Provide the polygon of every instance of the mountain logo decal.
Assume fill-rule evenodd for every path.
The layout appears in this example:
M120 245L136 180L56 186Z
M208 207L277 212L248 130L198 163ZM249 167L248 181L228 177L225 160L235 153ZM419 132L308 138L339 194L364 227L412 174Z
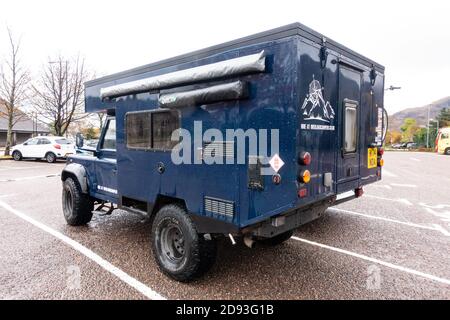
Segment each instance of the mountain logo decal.
M305 121L320 121L326 123L330 123L335 117L335 112L329 101L325 101L323 94L323 88L319 81L315 79L313 74L313 79L309 86L309 92L305 98L303 104L301 108Z

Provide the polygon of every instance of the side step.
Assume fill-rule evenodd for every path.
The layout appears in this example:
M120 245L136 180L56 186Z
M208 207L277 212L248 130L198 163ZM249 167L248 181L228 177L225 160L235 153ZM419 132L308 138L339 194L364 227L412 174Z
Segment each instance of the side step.
M104 201L97 209L92 211L93 214L97 214L101 216L110 215L111 215L114 210L116 209L113 204L109 204L111 205L109 206L108 207Z

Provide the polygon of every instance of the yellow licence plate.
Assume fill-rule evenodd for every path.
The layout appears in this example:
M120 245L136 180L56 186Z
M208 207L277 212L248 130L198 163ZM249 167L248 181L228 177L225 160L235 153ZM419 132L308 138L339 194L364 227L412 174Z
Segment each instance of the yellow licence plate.
M377 148L368 148L368 167L369 169L376 168L377 166Z

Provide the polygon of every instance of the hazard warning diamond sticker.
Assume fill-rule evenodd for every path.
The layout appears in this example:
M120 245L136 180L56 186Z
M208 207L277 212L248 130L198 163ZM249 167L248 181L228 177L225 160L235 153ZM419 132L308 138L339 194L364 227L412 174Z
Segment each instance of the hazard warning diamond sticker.
M277 173L282 168L285 163L284 162L279 156L280 155L276 154L270 159L269 163L272 169Z

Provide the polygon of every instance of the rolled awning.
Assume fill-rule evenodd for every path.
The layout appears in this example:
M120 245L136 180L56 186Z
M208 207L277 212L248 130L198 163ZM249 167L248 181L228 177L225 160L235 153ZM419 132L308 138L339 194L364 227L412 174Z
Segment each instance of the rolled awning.
M251 73L265 72L265 55L263 50L259 53L210 64L169 73L139 80L102 88L101 87L100 94L101 98L112 98L132 94L140 93L159 89L168 88L195 83L203 81Z

